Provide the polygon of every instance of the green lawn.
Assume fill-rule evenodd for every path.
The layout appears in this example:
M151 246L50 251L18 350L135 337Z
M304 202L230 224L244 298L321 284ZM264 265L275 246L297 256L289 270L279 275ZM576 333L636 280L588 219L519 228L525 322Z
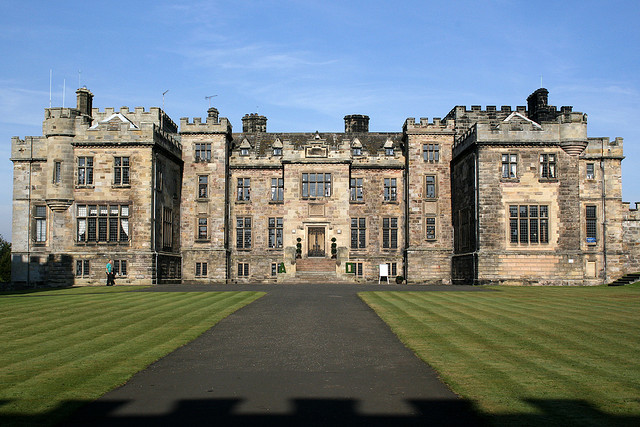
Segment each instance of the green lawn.
M364 292L359 295L419 357L436 369L444 381L459 395L474 402L494 425L640 425L640 285L621 287L488 287L489 292Z
M111 288L75 288L34 292L0 293L0 425L52 425L78 407L68 401L91 401L125 382L134 374L165 355L194 339L225 317L263 295L257 292L150 293L128 292L133 287L119 286Z

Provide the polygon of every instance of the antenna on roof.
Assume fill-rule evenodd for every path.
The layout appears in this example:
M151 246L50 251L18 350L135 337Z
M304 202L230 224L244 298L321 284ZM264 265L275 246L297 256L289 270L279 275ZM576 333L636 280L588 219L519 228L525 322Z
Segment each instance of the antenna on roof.
M211 98L218 96L219 95L212 95L210 96L205 96L204 98L209 101L209 108L211 108Z
M165 98L165 94L169 92L169 90L167 90L162 93L162 110L164 113L165 101L164 103Z
M67 78L63 79L63 95L62 104L62 108L65 108L65 102L66 84L66 79Z

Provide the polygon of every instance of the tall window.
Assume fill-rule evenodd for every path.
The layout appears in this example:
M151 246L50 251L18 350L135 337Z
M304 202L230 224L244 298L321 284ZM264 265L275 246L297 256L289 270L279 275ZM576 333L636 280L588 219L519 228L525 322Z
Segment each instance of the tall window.
M424 144L423 147L423 157L424 161L433 162L439 162L439 144Z
M540 174L541 178L547 178L549 179L556 178L556 158L555 154L540 154Z
M502 154L502 178L513 179L517 178L517 154Z
M437 197L436 186L436 176L434 175L427 175L425 179L425 198L431 199L435 199Z
M74 274L78 277L85 277L90 275L90 261L88 260L76 260L76 274Z
M586 166L586 178L589 179L594 179L595 175L594 163L587 163Z
M207 162L211 161L211 143L195 143L195 161Z
M118 276L127 276L127 260L114 260L114 264L113 269L114 274Z
M436 240L436 218L434 217L425 217L426 235L426 239L429 240Z
M549 242L549 225L548 206L544 205L509 205L510 227L510 242L523 244L528 243L543 243L545 244Z
M173 230L172 223L173 222L172 209L164 207L163 210L163 223L162 234L163 248L167 249L171 249L172 247L173 238L172 234Z
M78 177L78 185L93 185L93 157L78 157L78 169L77 173Z
M327 197L331 196L331 173L302 173L302 197Z
M363 201L363 178L350 178L350 201Z
M595 205L587 205L585 214L586 220L586 233L587 243L597 243L597 213Z
M398 233L397 218L383 218L383 248L389 249L393 249L397 248Z
M247 263L238 263L238 277L248 277L249 275L249 264Z
M43 206L35 206L33 216L34 214L35 228L35 242L43 243L46 242L47 236L46 210L46 206L42 205Z
M388 274L392 277L397 276L397 263L393 262L391 263L387 263L388 270Z
M57 184L61 183L61 161L55 161L54 164L53 179L52 177L53 183Z
M397 201L397 182L396 178L384 178L384 201Z
M130 162L129 157L114 157L114 185L130 185Z
M271 181L271 201L283 201L284 187L284 182L283 178L272 178Z
M351 249L366 249L366 218L351 218Z
M237 178L237 201L250 201L250 178Z
M283 248L283 218L268 218L268 248Z
M242 249L251 249L251 217L238 217L236 224L236 244L237 248Z
M197 239L204 240L202 239L207 239L208 235L208 222L207 218L203 217L201 217L197 219L198 223L197 234Z
M206 175L201 175L199 176L198 177L198 198L207 198L208 196L208 176Z
M77 242L125 242L129 240L129 205L77 205Z
M196 262L195 276L198 277L206 277L208 274L208 267L207 262Z

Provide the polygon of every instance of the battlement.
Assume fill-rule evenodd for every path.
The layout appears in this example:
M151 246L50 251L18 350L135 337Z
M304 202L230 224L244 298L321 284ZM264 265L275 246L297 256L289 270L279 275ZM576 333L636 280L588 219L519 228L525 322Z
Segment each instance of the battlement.
M636 221L640 221L640 202L635 202L634 205L636 207L631 207L631 202L622 202L623 208L623 219L626 220Z
M183 134L216 133L232 133L232 127L228 119L224 117L220 118L216 116L214 117L210 115L203 122L201 117L194 117L192 123L188 117L184 117L180 118L180 133Z
M118 111L111 107L107 107L102 112L97 108L92 108L92 117L94 122L100 122L118 113L124 116L140 128L142 123L152 123L158 127L162 128L164 132L177 133L178 129L177 125L160 107L152 107L146 112L144 107L137 107L133 110L126 106L122 106Z
M430 123L428 117L421 117L418 124L415 118L410 117L405 120L403 127L403 133L413 133L436 132L444 132L453 131L455 126L455 120L447 119L444 120L438 117L434 117Z
M588 140L588 144L584 152L583 157L589 159L612 158L623 158L623 138L617 137L612 140L608 137L590 137Z

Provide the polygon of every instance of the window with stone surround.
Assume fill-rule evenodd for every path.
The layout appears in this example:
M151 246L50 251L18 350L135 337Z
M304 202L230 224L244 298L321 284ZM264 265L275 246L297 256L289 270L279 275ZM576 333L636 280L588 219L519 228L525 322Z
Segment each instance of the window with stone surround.
M357 202L363 202L363 178L350 178L350 201Z
M207 277L208 273L208 266L207 262L196 262L195 267L195 277Z
M76 260L76 267L75 276L78 277L88 277L90 274L90 261L85 259L86 260Z
M331 197L331 173L302 173L302 198L312 198Z
M237 201L250 201L250 182L251 182L250 178L237 178Z
M366 218L351 218L351 249L366 249Z
M199 175L198 178L198 198L200 199L204 199L208 198L208 175Z
M173 222L172 209L164 207L162 217L162 235L163 249L168 250L172 249L173 237Z
M423 144L423 157L424 161L429 162L439 162L439 144Z
M556 173L556 154L540 154L540 177L544 179L553 179L557 178Z
M508 154L502 154L502 162L501 177L504 179L517 179L517 154L506 153Z
M238 217L236 221L236 245L238 249L251 249L252 232L251 227L252 221L251 217Z
M271 178L271 201L278 202L283 201L284 189L284 178Z
M280 217L268 218L268 248L283 248L283 218Z
M52 181L55 185L61 183L61 168L62 162L60 161L55 161L54 163L54 167Z
M211 143L195 143L195 162L211 162Z
M594 163L587 163L586 166L586 179L594 179L595 177L595 172Z
M77 185L82 186L93 185L93 157L78 157L77 160Z
M587 243L592 244L597 243L597 209L595 205L588 205L585 207L586 229L586 237Z
M397 178L384 178L384 191L383 193L384 197L384 201L397 201Z
M47 239L47 209L45 205L35 205L33 211L33 216L35 225L34 230L35 234L33 235L35 243L45 243Z
M509 205L510 232L510 243L517 244L545 244L549 243L549 214L547 205Z
M114 185L125 186L130 185L130 157L114 157Z
M436 231L437 231L436 224L436 217L434 216L429 216L425 217L425 225L426 239L429 240L436 240L437 236Z
M437 197L437 187L436 183L437 183L435 175L427 175L425 178L425 199L436 199Z
M383 248L388 249L396 249L398 242L398 219L394 217L390 218L383 218L383 225L382 229L383 233Z
M355 264L355 273L356 277L363 277L363 264L362 262L358 262L356 263Z
M387 263L389 277L393 277L397 276L397 263L393 262L391 263Z
M116 276L118 276L122 277L127 276L127 260L114 260L113 271Z
M93 205L79 204L76 208L77 234L77 242L81 243L94 242L92 243L121 242L127 242L129 239L129 205Z
M249 264L247 263L239 263L237 264L238 268L238 277L249 277Z
M205 217L201 217L197 218L197 239L200 240L206 240L208 237L208 219Z

